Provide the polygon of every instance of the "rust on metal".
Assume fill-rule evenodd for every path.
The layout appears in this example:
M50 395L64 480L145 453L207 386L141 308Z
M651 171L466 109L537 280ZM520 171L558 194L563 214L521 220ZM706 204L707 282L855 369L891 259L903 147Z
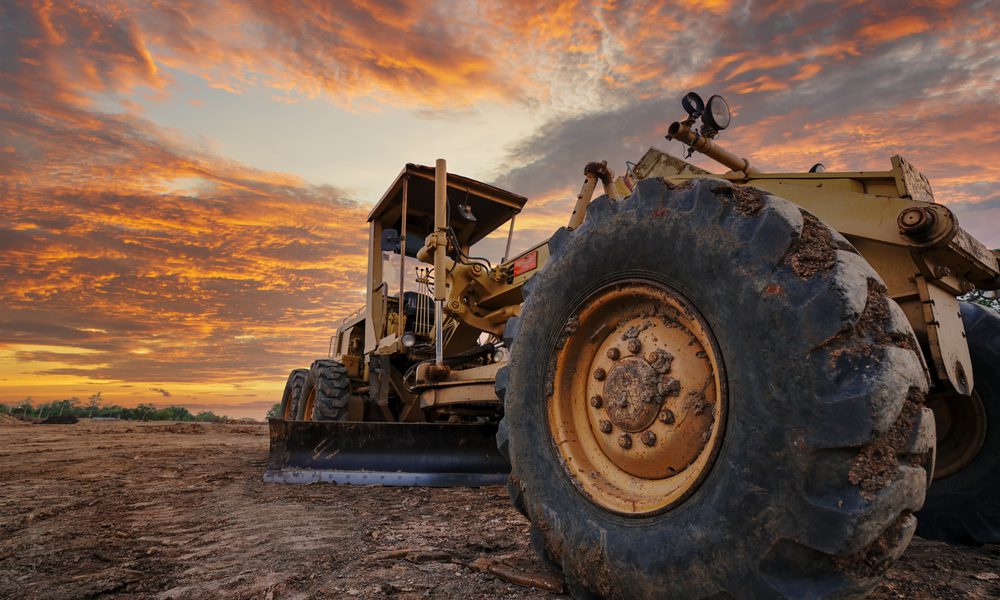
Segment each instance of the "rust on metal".
M660 282L637 279L611 283L591 294L572 317L584 331L601 330L604 335L585 338L570 337L556 348L548 417L552 440L573 483L589 498L606 509L625 515L649 515L672 507L692 493L710 470L721 442L726 414L726 399L721 356L707 323L679 292ZM629 354L611 351L625 340ZM601 397L599 405L592 400Z
M608 410L612 422L621 429L627 432L638 432L646 429L655 419L658 413L659 405L658 374L648 363L636 358L625 358L612 369L604 386L604 392L609 401Z

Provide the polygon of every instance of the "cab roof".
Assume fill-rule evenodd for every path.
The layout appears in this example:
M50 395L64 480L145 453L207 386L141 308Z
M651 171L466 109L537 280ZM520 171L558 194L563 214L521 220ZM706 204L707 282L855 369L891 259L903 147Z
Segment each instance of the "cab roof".
M462 244L469 246L481 240L507 222L523 208L527 198L485 183L448 172L447 178L447 192L449 223ZM401 229L403 181L408 179L407 200L407 237L418 236L422 240L434 230L434 202L435 168L416 164L407 164L393 182L369 214L368 221L379 220L384 228Z

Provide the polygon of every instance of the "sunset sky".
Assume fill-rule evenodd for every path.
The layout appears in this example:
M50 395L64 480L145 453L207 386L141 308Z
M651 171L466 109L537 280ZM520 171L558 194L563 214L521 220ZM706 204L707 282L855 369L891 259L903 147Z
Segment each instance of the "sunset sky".
M726 96L735 118L719 142L766 170L801 171L820 161L830 170L888 170L890 156L901 153L931 180L937 199L955 210L964 226L992 248L1000 242L1000 3L941 0L898 2L756 2L717 0L674 2L357 1L183 0L140 2L0 2L0 402L47 401L101 392L106 401L124 405L152 402L259 418L278 399L288 371L324 354L338 320L363 303L367 211L407 161L425 164L447 157L450 171L497 184L529 198L515 237L518 248L543 239L567 220L585 162L604 159L618 171L652 144L679 155L680 144L663 140L667 123L680 116L679 97L689 90Z

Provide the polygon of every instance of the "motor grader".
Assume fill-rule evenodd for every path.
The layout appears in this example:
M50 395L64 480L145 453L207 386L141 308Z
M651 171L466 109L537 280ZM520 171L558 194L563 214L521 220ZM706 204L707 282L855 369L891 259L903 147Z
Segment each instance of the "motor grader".
M716 143L730 122L724 99L687 94L682 102L688 117L669 126L668 136L730 169L716 175L653 147L618 178L605 163L589 163L569 223L539 245L509 257L515 218L526 198L446 171L443 159L434 168L407 164L370 213L366 307L344 320L331 342L330 356L289 374L279 419L272 419L268 481L478 486L506 480L513 505L529 519L534 549L563 572L572 595L583 598L848 598L865 596L914 535L970 543L1000 542L1000 315L957 297L1000 287L998 257L960 227L953 211L935 201L928 180L899 155L885 172L827 172L818 164L806 173L766 173ZM475 244L508 225L506 251L497 265L478 257Z

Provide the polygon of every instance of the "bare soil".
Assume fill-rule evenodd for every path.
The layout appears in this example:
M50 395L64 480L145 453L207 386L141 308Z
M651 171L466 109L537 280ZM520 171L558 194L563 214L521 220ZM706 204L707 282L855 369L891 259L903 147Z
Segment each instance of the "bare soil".
M0 422L0 598L396 598L555 598L563 596L536 588L559 587L562 582L539 563L528 545L528 524L510 505L504 488L444 489L274 485L261 482L268 447L265 425L240 425L91 422L86 420L74 425L24 425ZM917 539L890 572L873 598L943 599L1000 597L1000 546L958 547Z

